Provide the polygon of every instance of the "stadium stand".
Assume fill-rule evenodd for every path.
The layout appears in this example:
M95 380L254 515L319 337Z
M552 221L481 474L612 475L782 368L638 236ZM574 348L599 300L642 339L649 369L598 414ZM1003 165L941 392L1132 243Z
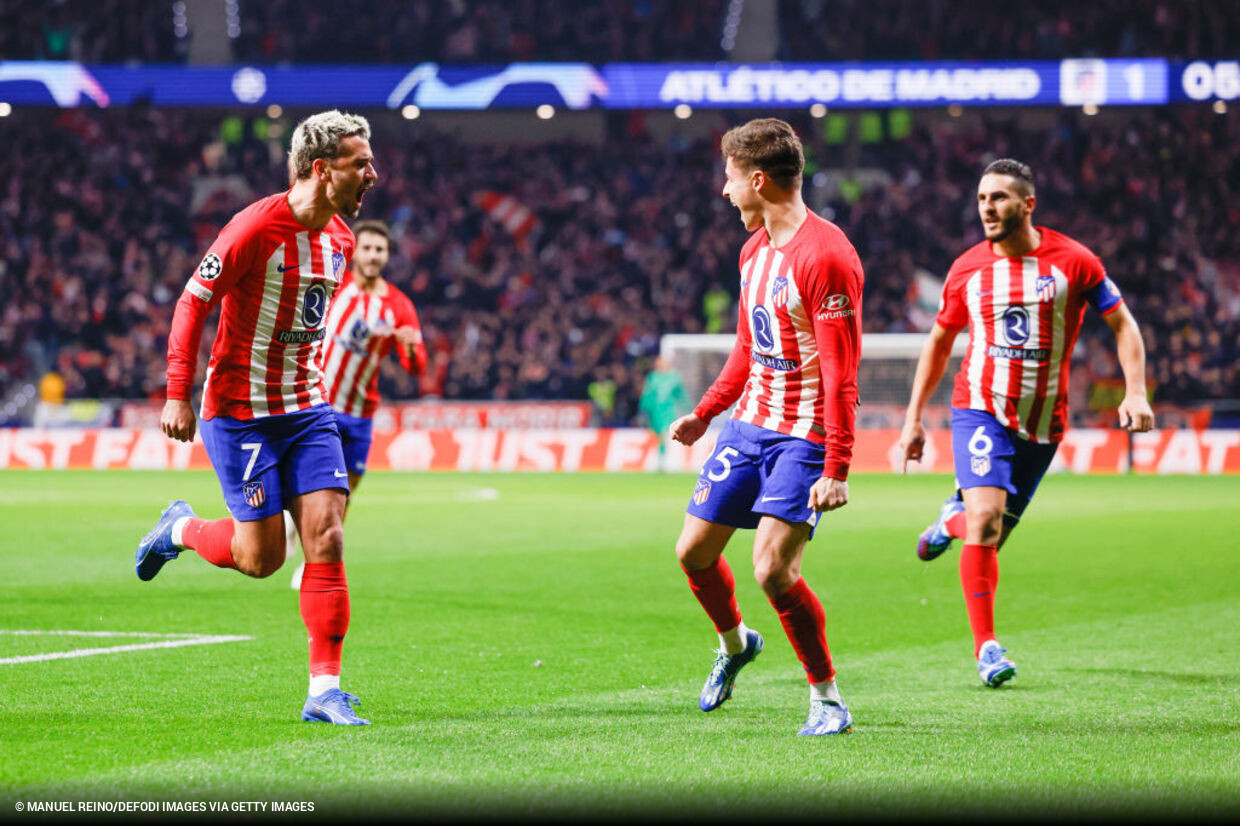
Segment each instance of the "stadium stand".
M432 371L419 381L388 365L381 381L388 397L437 396L450 399L586 399L612 381L616 400L607 423L634 423L640 382L663 334L734 325L711 301L735 293L735 257L745 234L718 194L718 153L710 138L661 140L645 132L597 144L561 139L525 146L463 144L423 130L414 138L378 114L375 143L384 178L365 210L392 223L397 240L390 278L415 299L430 343ZM841 153L809 117L800 122L812 163L806 185L809 203L844 227L858 247L867 270L865 331L906 332L925 328L917 313L919 275L941 276L954 254L980 239L971 194L978 169L998 154L1022 157L1039 173L1040 222L1068 230L1095 248L1123 289L1146 334L1156 401L1180 404L1240 397L1240 215L1233 206L1240 174L1240 117L1188 107L1124 112L1088 119L1077 111L1056 112L1053 125L1033 126L1025 113L921 117L906 137L866 145L860 163L888 171L890 181L870 188L847 186L850 172L830 166ZM0 197L0 230L5 238L0 293L7 297L0 320L0 386L59 372L68 398L160 398L167 322L185 279L217 228L252 195L283 187L282 123L182 110L132 108L108 112L25 110L5 124L14 146L40 144L43 151L15 169ZM1119 373L1102 323L1089 320L1073 376L1076 410L1103 409ZM532 219L517 235L489 218L482 198L488 192L505 193L532 211Z

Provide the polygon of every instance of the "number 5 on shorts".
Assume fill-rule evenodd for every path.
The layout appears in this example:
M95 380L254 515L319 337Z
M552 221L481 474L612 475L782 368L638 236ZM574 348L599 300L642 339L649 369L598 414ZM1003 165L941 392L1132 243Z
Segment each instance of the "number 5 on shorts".
M722 465L722 471L711 471L706 474L709 480L717 482L727 478L731 472L732 468L730 459L739 455L739 451L732 447L724 447L718 454L713 457L712 461L716 461Z

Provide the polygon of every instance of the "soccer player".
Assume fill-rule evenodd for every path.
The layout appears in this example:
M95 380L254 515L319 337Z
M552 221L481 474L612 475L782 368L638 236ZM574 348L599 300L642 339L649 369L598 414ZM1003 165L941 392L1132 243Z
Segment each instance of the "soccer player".
M655 360L653 368L646 376L637 407L646 414L648 425L658 440L658 466L660 471L666 470L666 449L671 423L689 407L681 376L673 370L667 357L660 355Z
M323 371L328 403L332 406L342 441L350 491L345 510L366 469L372 437L373 416L380 399L378 388L380 363L394 348L403 367L416 375L422 372L428 360L416 311L411 300L382 276L390 256L390 230L382 221L363 221L353 226L357 246L352 259L352 279L340 291L328 312L326 341L323 351ZM286 511L286 528L289 554L295 553L298 541L295 526ZM293 588L300 588L305 563L295 569L291 582Z
M712 418L736 403L734 415L722 428L710 458L703 464L675 550L693 593L719 633L720 650L698 700L702 711L712 711L730 698L738 672L761 652L764 638L744 624L736 599L734 576L722 554L736 528L756 529L753 550L754 574L777 614L810 683L810 712L801 735L832 735L850 730L852 719L838 689L826 637L824 607L801 575L801 558L822 514L848 503L847 479L853 444L861 334L862 264L842 230L808 210L800 195L804 158L802 144L789 124L777 119L757 119L728 131L721 140L726 179L722 193L739 211L744 227L752 233L739 257L741 286L736 344L720 374L693 411L671 424L671 437L688 446L704 435Z
M365 725L352 708L359 699L340 690L341 651L351 612L343 559L344 541L342 522L348 488L346 467L333 410L326 402L319 357L329 305L344 277L356 240L341 216L355 217L377 178L366 119L332 110L308 117L295 128L290 152L291 188L254 202L226 224L191 277L176 306L168 342L167 395L160 426L168 437L186 442L194 438L197 420L189 402L204 319L218 305L222 308L202 393L202 436L231 517L213 520L198 518L185 500L174 500L139 545L135 555L138 578L149 581L184 549L192 549L209 563L255 577L268 577L283 564L286 554L282 509L290 510L305 547L306 567L300 590L300 612L309 634L310 686L301 719L341 725Z
M1087 304L1100 314L1114 333L1127 391L1118 409L1120 425L1141 433L1154 427L1154 415L1146 398L1144 345L1138 326L1097 255L1066 235L1032 223L1036 197L1032 171L1025 163L1003 158L986 166L977 189L977 204L985 239L956 259L946 277L939 313L920 356L900 441L905 463L921 460L926 437L921 414L945 371L955 337L966 325L971 328L969 346L954 385L951 418L957 492L946 500L936 521L919 536L917 557L931 561L949 548L953 537L963 539L959 570L981 680L994 688L1015 677L1016 667L994 636L994 600L999 577L998 552L1019 521L1054 456L1066 428L1069 363Z

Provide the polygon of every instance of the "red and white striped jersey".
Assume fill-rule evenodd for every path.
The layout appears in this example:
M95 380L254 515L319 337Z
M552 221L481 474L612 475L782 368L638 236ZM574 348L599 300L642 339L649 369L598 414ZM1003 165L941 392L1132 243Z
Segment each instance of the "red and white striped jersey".
M380 401L378 389L379 365L396 343L393 332L398 327L410 326L420 331L416 310L408 297L388 282L382 281L373 292L364 291L355 280L350 280L341 290L329 310L327 325L328 334L323 353L323 367L328 401L336 410L355 417L372 417ZM417 342L412 360L404 347L395 347L401 363L410 372L421 373L428 358L424 344Z
M970 327L970 342L953 388L952 407L988 411L1005 426L1032 442L1053 443L1061 441L1066 426L1070 357L1080 329L1086 302L1105 316L1119 307L1123 299L1095 253L1067 236L1040 226L1041 241L1038 247L1023 258L996 256L989 242L980 242L955 260L945 281L937 323L948 331Z
M356 243L352 232L338 215L322 230L309 230L295 219L284 192L261 199L237 213L221 231L193 275L177 303L168 342L167 398L189 400L196 366L198 346L205 320L217 303L222 308L202 394L201 416L206 419L222 416L245 419L295 412L325 401L318 356L322 344L329 305L344 277Z
M725 366L694 412L707 421L736 402L733 418L774 431L803 438L826 447L823 475L846 480L852 453L857 399L857 376L861 347L861 310L864 273L858 254L839 228L811 211L792 239L779 248L772 246L765 227L754 232L740 254L741 287L736 344Z

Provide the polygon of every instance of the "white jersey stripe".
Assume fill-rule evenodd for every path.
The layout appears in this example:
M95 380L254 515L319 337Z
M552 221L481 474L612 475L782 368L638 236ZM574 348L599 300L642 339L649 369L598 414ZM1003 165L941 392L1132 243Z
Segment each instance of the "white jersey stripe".
M1007 339L1007 328L1002 314L1011 302L1011 274L1010 259L1003 258L996 261L993 268L993 281L991 295L989 296L995 328L995 342L1004 346L1022 346L1024 342L1012 341ZM1006 414L1008 393L1010 361L1005 358L996 358L991 360L993 365L993 373L991 383L991 394L995 417L1006 426L1012 425Z
M250 348L249 383L250 400L255 418L271 414L267 396L267 370L269 350L274 339L283 289L283 276L279 271L285 264L285 246L280 244L267 260L263 294L258 310L254 333Z
M975 322L970 329L968 383L970 396L969 409L986 410L985 402L980 391L986 356L987 330L980 329ZM980 292L982 281L982 271L980 270L967 278L965 288L970 320L982 319Z
M1066 310L1069 283L1066 275L1058 268L1052 265L1051 274L1055 281L1054 320L1052 327L1053 339L1051 345L1050 364L1055 368L1050 370L1045 395L1045 399L1039 420L1036 425L1036 441L1045 441L1049 439L1050 427L1060 391L1061 366L1065 342Z
M758 297L772 321L770 334L775 342L768 355L781 359L786 358L780 324L771 297L776 279L781 276L784 260L782 253L772 249L770 268L765 287ZM764 421L756 422L759 426L772 430L777 430L782 420L787 388L787 372L779 370L772 370L769 385L769 401L770 412Z
M1037 288L1037 279L1039 275L1039 263L1036 257L1028 256L1022 259L1022 287L1025 304L1029 311L1029 347L1040 348L1043 344L1044 332L1041 328L1041 316L1038 305ZM1038 360L1027 359L1022 362L1024 368L1021 375L1020 395L1017 401L1017 411L1018 421L1012 425L1019 431L1023 430L1030 417L1035 399L1040 368Z
M790 269L787 274L789 284L788 309L789 317L796 335L800 368L800 395L797 402L796 419L791 435L807 438L817 418L815 414L817 400L821 390L820 358L809 312L805 308L802 295Z
M756 347L756 333L752 328L753 309L760 303L757 295L769 250L764 246L748 264L748 273L743 275L742 283L749 282L745 287L746 295L746 309L749 314L747 321L751 326L752 347ZM744 399L746 404L739 417L746 421L754 421L758 414L757 398L762 386L761 379L763 367L751 358Z

